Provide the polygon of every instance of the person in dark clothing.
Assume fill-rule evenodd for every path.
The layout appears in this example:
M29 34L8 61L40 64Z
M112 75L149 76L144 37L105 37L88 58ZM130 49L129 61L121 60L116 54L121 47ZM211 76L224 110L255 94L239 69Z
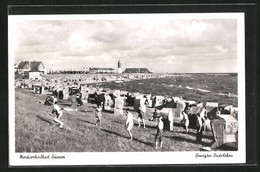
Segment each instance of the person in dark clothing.
M77 103L75 112L76 110L77 112L78 108L80 108L84 105L83 104L82 100L81 100L79 95L76 95L76 101Z
M166 107L167 101L167 97L165 95L164 98L162 102L163 102L163 107Z
M98 95L97 96L97 106L101 106L103 109L103 105L105 101L105 97L104 94L100 94Z
M146 96L144 96L145 100L144 104L147 106L149 105L148 97Z
M197 131L196 142L197 144L201 144L204 127L203 129L203 120L200 116L200 114L197 114L197 124L196 122Z
M156 108L153 114L153 119L155 119L159 117L160 115L157 109Z
M131 97L131 96L129 92L127 92L126 97L126 105L129 106L130 106L130 103L131 99L130 101Z

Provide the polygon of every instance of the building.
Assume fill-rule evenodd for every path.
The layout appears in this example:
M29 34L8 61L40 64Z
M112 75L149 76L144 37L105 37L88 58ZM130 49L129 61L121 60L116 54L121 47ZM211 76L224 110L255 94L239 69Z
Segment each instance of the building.
M17 73L18 71L18 65L16 64L14 64L14 72Z
M117 73L121 74L122 72L121 63L119 59L118 64L118 68Z
M146 68L126 68L124 72L125 73L152 73Z
M18 74L22 74L25 78L30 78L34 79L36 78L40 79L41 74L42 75L46 75L47 74L47 70L41 61L22 61L18 66L17 71L18 69Z
M112 68L89 68L89 73L115 73L115 70Z

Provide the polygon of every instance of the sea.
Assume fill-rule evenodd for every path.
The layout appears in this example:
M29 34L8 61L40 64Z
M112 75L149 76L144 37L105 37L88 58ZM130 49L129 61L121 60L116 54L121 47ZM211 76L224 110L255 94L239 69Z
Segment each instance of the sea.
M127 81L118 83L114 82L110 82L99 84L99 87L113 89L118 89L124 91L134 92L138 92L144 94L160 95L170 97L181 97L187 100L192 100L198 102L218 102L221 106L229 105L238 106L238 80L237 73L213 74L197 73L191 74L176 74L164 77L136 80Z

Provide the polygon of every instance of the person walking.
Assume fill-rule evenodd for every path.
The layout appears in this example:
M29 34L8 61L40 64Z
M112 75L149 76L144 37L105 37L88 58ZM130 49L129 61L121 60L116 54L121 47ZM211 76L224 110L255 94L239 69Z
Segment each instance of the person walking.
M196 142L197 144L201 144L204 127L203 129L203 120L200 116L200 114L197 114L197 120L196 124L197 130Z
M83 103L79 95L77 93L76 97L76 101L77 103L75 111L78 111L78 108L82 108L83 104Z
M138 120L137 118L138 122L138 127L142 126L141 125L140 123L142 119L142 121L144 126L143 126L145 129L145 122L144 118L146 109L146 106L141 104L140 105L138 111Z
M97 125L101 126L102 110L102 109L101 105L98 105L97 109L96 107L97 115L96 116L97 120L95 124L97 127Z
M54 122L56 122L60 128L63 128L64 123L60 121L60 117L61 118L63 114L62 107L61 109L57 103L57 101L54 101L53 104L53 108L52 112L49 113L49 114L51 117L54 112L56 115L54 119Z
M130 140L134 139L133 138L131 131L133 126L134 126L133 118L133 114L129 112L129 109L127 109L126 112L127 119L126 120L125 126L127 130L127 132L128 132L130 136Z
M186 131L187 134L189 131L188 126L189 128L189 119L187 113L184 111L182 111L183 119L183 123L185 127Z
M158 145L161 149L162 147L162 142L163 144L162 140L162 136L164 125L163 121L162 120L163 117L161 116L158 117L157 131L156 135L154 141L155 139L155 149L158 149Z

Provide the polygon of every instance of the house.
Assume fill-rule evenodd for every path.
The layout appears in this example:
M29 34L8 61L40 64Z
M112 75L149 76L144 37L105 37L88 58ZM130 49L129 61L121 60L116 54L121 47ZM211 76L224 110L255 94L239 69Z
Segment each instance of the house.
M126 68L124 72L125 73L152 73L146 68Z
M17 73L18 69L18 65L16 64L14 64L14 72Z
M18 69L18 74L21 74L25 76L23 77L35 79L36 78L40 79L40 78L42 74L45 75L47 74L47 70L41 61L22 61L18 66L17 71Z
M115 70L112 68L89 68L89 73L115 73Z

